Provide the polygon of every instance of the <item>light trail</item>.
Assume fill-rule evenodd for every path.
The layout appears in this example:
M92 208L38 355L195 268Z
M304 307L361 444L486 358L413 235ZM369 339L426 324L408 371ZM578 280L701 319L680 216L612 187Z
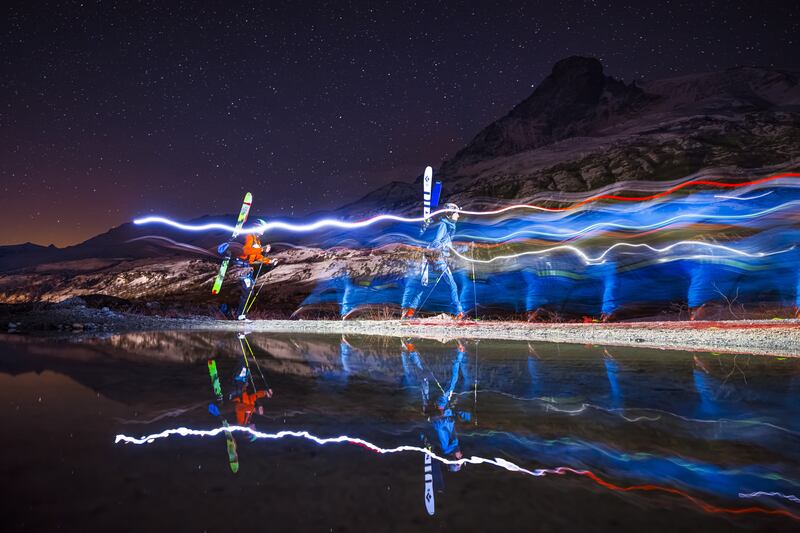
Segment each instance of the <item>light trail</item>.
M732 200L747 201L757 199L764 197L773 193L775 191L770 191L756 196L750 197L731 196L727 195L715 195L714 198L728 199Z
M778 492L770 492L756 491L758 492L746 493L739 493L739 498L753 498L766 496L767 497L777 497L785 499L800 504L800 498L794 495L789 494L785 494Z
M272 230L283 230L296 233L303 233L325 228L356 229L387 221L413 223L423 222L427 218L433 218L441 214L456 211L463 215L482 216L490 216L521 209L549 212L562 212L576 210L590 203L605 199L629 202L641 202L664 197L684 188L694 185L700 185L727 188L737 188L757 185L780 179L800 177L800 173L785 173L741 183L729 183L706 180L693 180L687 181L656 194L638 197L629 197L607 194L596 195L566 207L552 208L528 204L514 204L493 210L479 211L441 209L431 213L428 217L405 217L383 213L363 220L350 222L337 219L324 219L304 224L295 224L281 221L263 222L240 230L239 234L263 233ZM182 223L160 216L149 216L133 220L135 225L158 223L186 231L208 231L215 230L234 232L235 227L227 224L211 223L195 225Z
M580 414L588 408L602 411L620 416L629 422L652 421L660 420L662 415L676 418L686 422L719 425L725 424L734 425L757 426L769 428L799 437L800 432L768 422L752 419L729 419L725 418L713 419L702 419L683 416L671 411L645 407L607 408L594 404L575 401L575 405L581 403L581 408L574 410L563 410L553 406L554 398L541 396L533 397L525 397L494 389L479 389L478 392L484 394L493 394L506 397L517 401L538 402L545 404L545 409L568 414ZM657 417L642 417L628 418L625 413L634 411L639 412L656 413ZM471 394L472 390L458 394L460 395Z
M570 245L561 245L540 250L534 250L507 255L496 256L489 259L476 259L463 255L451 246L450 250L458 257L470 263L489 264L497 261L515 259L530 255L544 255L560 251L568 251L581 258L586 265L597 264L602 264L609 253L619 247L634 248L644 248L658 254L670 251L678 246L693 245L719 250L743 257L754 258L762 258L787 252L793 250L795 246L772 252L757 252L753 253L742 251L732 247L699 241L680 241L661 248L657 248L647 244L641 243L636 244L621 242L616 243L608 248L596 257L591 257L577 247ZM720 258L724 256L704 255L694 255L685 257L691 259Z
M488 464L509 471L536 477L571 474L587 477L600 486L616 492L631 492L635 491L658 492L682 497L707 513L736 515L751 514L778 515L800 521L800 516L787 510L758 507L732 508L721 507L711 504L677 488L649 484L643 485L621 486L612 483L587 470L580 470L564 466L547 469L527 469L505 459L497 457L493 459L474 456L454 460L445 458L425 448L417 446L403 445L390 448L384 448L363 439L344 435L333 437L318 437L307 431L296 431L286 430L275 433L266 433L244 426L228 426L207 430L200 430L181 427L167 430L138 438L119 434L115 438L115 443L121 442L142 445L175 435L190 436L213 437L225 432L239 432L248 433L257 439L277 440L288 437L307 439L319 445L347 443L357 445L379 454L413 452L427 455L439 462L447 465Z
M600 200L613 200L625 202L643 202L665 197L689 186L698 185L723 188L737 188L753 186L784 178L800 178L800 173L783 173L755 180L738 183L729 183L700 179L687 181L655 194L636 197L630 197L608 194L600 194L575 203L569 206L560 208L549 208L525 204L515 204L491 211L481 212L476 212L461 210L460 213L468 215L497 214L514 209L532 209L551 212L571 211Z
M537 235L541 236L567 239L580 236L595 230L610 228L625 230L645 231L662 228L680 220L690 219L705 220L735 220L757 218L795 206L800 205L800 200L794 200L755 213L732 215L715 215L699 213L688 213L674 216L667 219L650 224L636 225L629 225L612 222L599 222L571 232L557 232L553 233L534 230L522 230L499 237L494 238L477 235L457 233L454 238L479 240L495 242L505 242L516 237L524 235Z

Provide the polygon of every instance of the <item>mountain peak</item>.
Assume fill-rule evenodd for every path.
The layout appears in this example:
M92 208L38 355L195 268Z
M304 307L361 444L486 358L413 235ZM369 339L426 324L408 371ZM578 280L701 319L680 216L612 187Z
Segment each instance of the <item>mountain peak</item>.
M626 118L628 114L658 97L647 94L634 84L628 84L604 74L601 62L597 58L573 56L557 62L550 73L529 97L515 107L505 116L484 129L443 168L450 170L477 160L513 154L551 144L570 137L589 135Z
M550 76L556 78L564 76L568 76L576 72L584 71L596 76L602 76L603 72L603 68L601 63L597 58L578 56L571 56L558 61L554 66Z

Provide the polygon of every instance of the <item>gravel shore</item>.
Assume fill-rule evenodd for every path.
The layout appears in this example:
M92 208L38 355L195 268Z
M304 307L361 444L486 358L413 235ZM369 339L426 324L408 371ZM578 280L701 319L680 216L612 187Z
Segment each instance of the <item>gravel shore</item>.
M796 320L766 321L688 322L658 322L603 324L531 324L523 322L484 322L461 324L443 321L405 322L393 321L305 321L266 320L242 324L227 322L216 322L212 329L241 330L256 332L289 332L355 334L425 338L459 338L500 339L623 346L639 346L651 348L693 351L706 351L800 357L800 323Z
M439 339L449 338L498 339L624 346L640 346L648 348L800 357L800 320L790 320L695 322L684 321L600 323L540 323L485 321L459 323L441 319L432 319L404 322L397 320L261 320L245 323L203 317L173 318L117 312L80 306L64 306L0 315L0 322L7 331L20 333L59 332L66 335L158 330L238 331L325 334L350 334Z

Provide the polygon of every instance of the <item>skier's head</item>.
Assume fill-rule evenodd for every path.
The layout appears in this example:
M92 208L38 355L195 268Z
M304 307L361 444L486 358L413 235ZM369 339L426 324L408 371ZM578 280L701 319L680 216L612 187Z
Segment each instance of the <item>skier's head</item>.
M460 215L460 209L458 205L454 203L448 203L443 207L448 211L448 215L453 221L457 221Z

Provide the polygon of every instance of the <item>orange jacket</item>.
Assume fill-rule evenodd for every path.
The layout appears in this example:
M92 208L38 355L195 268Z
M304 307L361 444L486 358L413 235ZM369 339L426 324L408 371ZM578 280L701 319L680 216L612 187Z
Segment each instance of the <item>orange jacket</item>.
M262 262L265 264L269 263L269 259L264 256L262 246L258 236L249 233L246 238L242 253L239 257L239 259L244 260L251 264L258 261Z
M236 403L235 410L237 425L246 426L249 422L255 409L255 404L257 399L266 397L267 395L266 391L257 391L253 394L250 394L245 391L238 397L236 397L232 400Z

